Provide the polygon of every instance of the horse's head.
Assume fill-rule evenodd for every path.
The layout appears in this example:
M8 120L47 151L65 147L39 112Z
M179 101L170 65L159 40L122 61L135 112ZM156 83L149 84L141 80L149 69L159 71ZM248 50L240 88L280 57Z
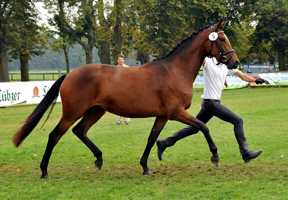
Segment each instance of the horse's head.
M240 63L240 62L235 52L232 48L230 43L229 40L224 33L223 29L225 24L225 22L220 21L215 25L210 27L210 33L208 37L209 39L210 44L209 55L215 57L218 61L220 63L227 65L228 69L234 69L238 67Z

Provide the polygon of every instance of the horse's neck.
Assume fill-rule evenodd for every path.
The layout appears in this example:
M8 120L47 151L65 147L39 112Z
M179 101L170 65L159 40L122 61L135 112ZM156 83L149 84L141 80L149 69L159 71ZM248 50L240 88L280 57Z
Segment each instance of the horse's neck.
M206 55L204 51L204 45L205 39L197 39L198 37L200 38L200 34L191 41L187 41L184 45L179 48L171 58L171 62L173 63L173 69L176 70L181 71L181 73L185 74L185 77L187 77L189 81L193 83L195 79L198 74L203 61Z

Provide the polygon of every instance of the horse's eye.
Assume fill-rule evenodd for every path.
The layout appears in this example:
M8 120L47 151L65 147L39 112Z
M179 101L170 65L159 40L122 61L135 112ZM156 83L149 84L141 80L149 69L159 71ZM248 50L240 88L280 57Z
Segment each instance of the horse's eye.
M225 42L225 39L221 39L223 38L219 39L221 38L218 39L222 42Z

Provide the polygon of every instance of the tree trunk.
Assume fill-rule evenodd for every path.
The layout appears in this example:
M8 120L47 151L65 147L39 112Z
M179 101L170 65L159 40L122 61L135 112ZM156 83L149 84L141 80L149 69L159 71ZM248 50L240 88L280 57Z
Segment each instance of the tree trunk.
M115 7L116 19L116 24L114 28L114 32L115 46L115 50L113 52L113 62L116 66L117 62L117 55L121 53L122 47L122 36L121 32L122 14L122 0L115 0L114 3Z
M93 0L89 0L88 4L92 11L90 14L91 23L89 27L89 34L87 47L86 52L86 64L91 64L92 62L92 56L94 41L94 31L93 22L95 19L93 4Z
M263 57L259 55L258 58L258 64L262 65L261 64L263 65L264 63Z
M0 82L10 82L8 67L8 65L7 54L2 51L1 53L0 51Z
M285 62L285 48L280 46L278 48L278 57L279 67L279 71L286 71Z
M92 56L93 46L91 47L87 47L86 54L85 52L86 58L86 64L91 64L92 62Z
M269 58L269 64L273 64L274 66L275 62L275 56L274 55L270 55Z
M140 53L139 51L138 56L139 61L140 59L141 65L142 65L148 62L150 62L150 58L149 55L148 55L144 53Z
M98 41L99 44L98 55L100 59L100 62L103 64L111 64L110 49L110 43L105 41L101 41L101 42Z
M26 59L21 59L21 56L20 59L20 66L21 76L21 80L22 82L27 81L29 81L29 61Z
M247 65L251 64L251 59L249 55L246 59L246 64L249 64Z
M111 60L110 43L109 38L106 34L106 37L100 37L97 42L99 46L98 51L98 55L102 64L111 64ZM104 5L103 0L98 0L97 4L98 8L98 18L100 26L100 30L101 30L106 33L109 33L111 28L111 23L109 23L107 22L111 20L106 20L105 18L104 9Z
M66 66L66 70L68 74L70 72L69 59L68 52L65 45L63 45L63 49L65 57Z

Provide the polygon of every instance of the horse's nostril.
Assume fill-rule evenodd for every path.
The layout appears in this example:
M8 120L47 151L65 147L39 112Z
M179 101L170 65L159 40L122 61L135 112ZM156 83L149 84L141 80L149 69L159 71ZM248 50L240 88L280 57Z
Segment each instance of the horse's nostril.
M235 67L237 68L238 67L240 63L238 59L235 63Z

